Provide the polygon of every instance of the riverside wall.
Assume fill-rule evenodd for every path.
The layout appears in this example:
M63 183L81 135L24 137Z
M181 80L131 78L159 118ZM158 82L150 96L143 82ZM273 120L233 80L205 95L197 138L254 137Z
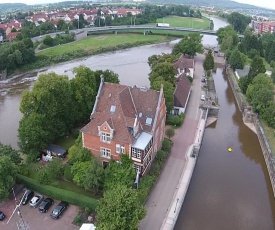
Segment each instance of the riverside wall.
M161 227L161 230L172 230L176 224L178 216L185 198L188 189L192 176L196 163L200 148L206 125L208 110L204 110L201 114L200 120L198 125L196 134L192 145L190 146L185 154L186 163L179 181L177 188L175 192L171 203Z
M267 168L273 192L274 198L275 196L275 155L270 146L269 141L263 127L262 128L261 122L257 115L258 114L253 113L251 107L246 100L239 87L236 79L235 78L233 70L230 68L226 68L227 77L238 105L239 110L242 112L243 116L243 120L248 127L255 126L251 129L256 132L263 154Z

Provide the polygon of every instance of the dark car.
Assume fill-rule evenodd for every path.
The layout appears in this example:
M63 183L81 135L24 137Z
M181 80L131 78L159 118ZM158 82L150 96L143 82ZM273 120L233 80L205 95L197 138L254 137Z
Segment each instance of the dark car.
M48 210L54 202L52 198L47 198L43 200L39 207L39 211L42 213L44 213L48 211Z
M30 207L32 207L37 208L40 203L42 202L43 198L43 196L39 194L36 195L31 199L29 203Z
M5 217L4 213L1 211L0 212L0 221L3 221Z
M23 198L22 205L26 205L32 198L34 196L34 192L30 190L27 190L24 195Z
M67 208L68 207L68 203L64 201L61 201L54 209L51 214L51 217L54 219L58 219Z

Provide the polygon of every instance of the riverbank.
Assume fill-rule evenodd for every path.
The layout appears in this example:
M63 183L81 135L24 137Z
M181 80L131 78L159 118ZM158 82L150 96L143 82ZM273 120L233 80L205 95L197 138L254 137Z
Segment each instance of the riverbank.
M29 74L28 78L35 75L43 68L47 68L55 64L63 63L69 61L76 60L80 58L91 56L104 53L109 52L147 45L153 44L157 44L165 42L169 42L176 39L174 37L170 37L163 35L155 35L119 34L117 35L113 34L111 35L107 35L91 36L79 41L74 42L65 44L61 46L53 47L40 52L36 56L36 61L32 63L25 65L12 74L8 76L8 79L15 77L20 77L24 74Z

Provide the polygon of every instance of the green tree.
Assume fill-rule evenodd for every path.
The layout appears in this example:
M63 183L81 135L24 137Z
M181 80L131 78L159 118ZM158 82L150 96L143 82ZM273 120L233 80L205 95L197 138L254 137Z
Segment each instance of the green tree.
M17 165L17 164L21 163L22 158L21 160L19 153L16 150L12 149L10 145L5 145L0 142L0 158L4 156L8 156L11 160L11 161Z
M61 159L59 158L55 158L57 159L54 159L48 163L47 168L48 171L51 177L52 178L57 179L61 178L62 174L63 176L64 167Z
M211 50L210 49L205 57L204 63L203 64L204 70L208 71L209 70L213 69L214 67L214 58Z
M54 40L50 35L46 35L44 39L43 38L43 43L48 46L54 46Z
M275 84L275 68L273 68L272 71L271 78L274 84Z
M57 29L60 30L64 30L68 28L68 26L66 22L62 19L60 19L57 24Z
M237 12L234 12L230 14L227 19L229 23L233 26L234 29L240 33L243 33L248 25L250 23L251 19L250 17L244 15Z
M273 101L269 101L266 106L262 113L262 117L269 127L274 128L275 128L275 102Z
M9 194L9 191L11 188L15 183L15 179L18 169L18 167L11 161L10 157L6 156L1 156L0 159L0 200L3 200L7 198Z
M242 58L241 55L240 51L237 49L235 49L231 54L229 59L229 63L232 69L233 67L233 70L238 69L243 69L244 67L244 63Z
M133 230L138 229L139 221L145 216L146 212L145 208L139 200L139 196L137 191L127 187L128 186L116 186L109 190L104 192L104 196L101 200L96 210L97 214L97 229L102 230L111 230L124 229Z
M89 117L93 108L97 92L96 83L96 78L94 72L89 68L84 66L80 66L76 68L74 68L73 72L75 73L75 77L71 81L71 85L73 93L74 108L75 110L73 113L75 118L75 122L78 123L87 122L89 119Z
M268 54L268 58L267 60L270 64L271 61L275 61L275 42L274 40Z
M202 36L198 33L190 33L188 34L183 36L182 40L173 47L172 54L176 55L180 53L184 53L182 54L187 55L194 57L196 54L197 53L203 53L203 46L201 42L202 38Z
M274 85L271 79L264 74L258 74L253 80L251 84L247 87L246 95L248 99L251 103L256 112L258 112L262 114L268 106L270 101L273 101L273 91Z
M265 66L263 62L263 60L260 56L256 56L252 61L250 70L248 76L249 77L251 82L252 82L252 81L257 75L261 73L265 73L266 71Z
M134 182L136 175L136 173L133 167L133 161L125 154L121 156L121 162L119 162L111 161L108 166L104 171L105 175L104 184L104 190L106 191L111 189L119 185L130 187L131 187Z
M176 70L173 64L174 63L166 62L159 62L161 63L157 63L153 68L150 74L149 75L149 79L151 83L151 87L156 80L157 79L161 79L164 81L166 81L174 85L175 84L175 80Z
M98 90L101 80L101 76L104 77L104 82L117 83L117 85L120 81L119 80L119 75L110 70L98 70L94 72L96 79L96 86L98 87L96 87Z
M101 188L103 184L104 174L104 170L102 166L99 162L95 157L92 157L90 161L81 162L77 162L72 166L71 171L73 175L73 181L78 185L83 187L87 190L91 190L97 193L100 188Z
M38 172L37 175L37 181L42 184L46 184L44 185L50 184L51 180L52 180L49 170L48 170L45 168L44 168Z
M69 150L68 159L69 157L69 163L72 164L76 163L77 162L83 162L90 161L92 157L91 154L91 152L87 149L77 145L73 145Z

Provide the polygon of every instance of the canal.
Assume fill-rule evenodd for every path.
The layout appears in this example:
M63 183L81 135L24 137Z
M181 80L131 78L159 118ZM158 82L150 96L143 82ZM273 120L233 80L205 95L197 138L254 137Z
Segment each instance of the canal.
M270 183L258 140L256 135L243 124L241 115L238 110L230 87L221 69L217 69L214 78L220 106L219 120L206 130L198 160L192 180L175 229L179 230L183 229L192 230L209 229L213 230L220 229L240 229L244 230L262 229L266 230L275 229L274 221L275 217L275 205ZM72 78L72 69L82 64L94 69L110 69L119 74L121 84L144 86L149 86L148 75L150 70L147 63L148 57L154 54L169 53L176 41L168 43L145 46L90 57L50 67L46 72L54 71L59 74L65 74ZM20 112L19 107L22 91L32 87L34 78L30 79L18 79L10 82L0 91L0 142L11 145L14 149L18 149L17 129L22 116ZM203 39L204 44L217 45L216 36L205 35ZM228 25L219 19L213 18L215 29ZM228 147L234 148L231 153L227 152Z

